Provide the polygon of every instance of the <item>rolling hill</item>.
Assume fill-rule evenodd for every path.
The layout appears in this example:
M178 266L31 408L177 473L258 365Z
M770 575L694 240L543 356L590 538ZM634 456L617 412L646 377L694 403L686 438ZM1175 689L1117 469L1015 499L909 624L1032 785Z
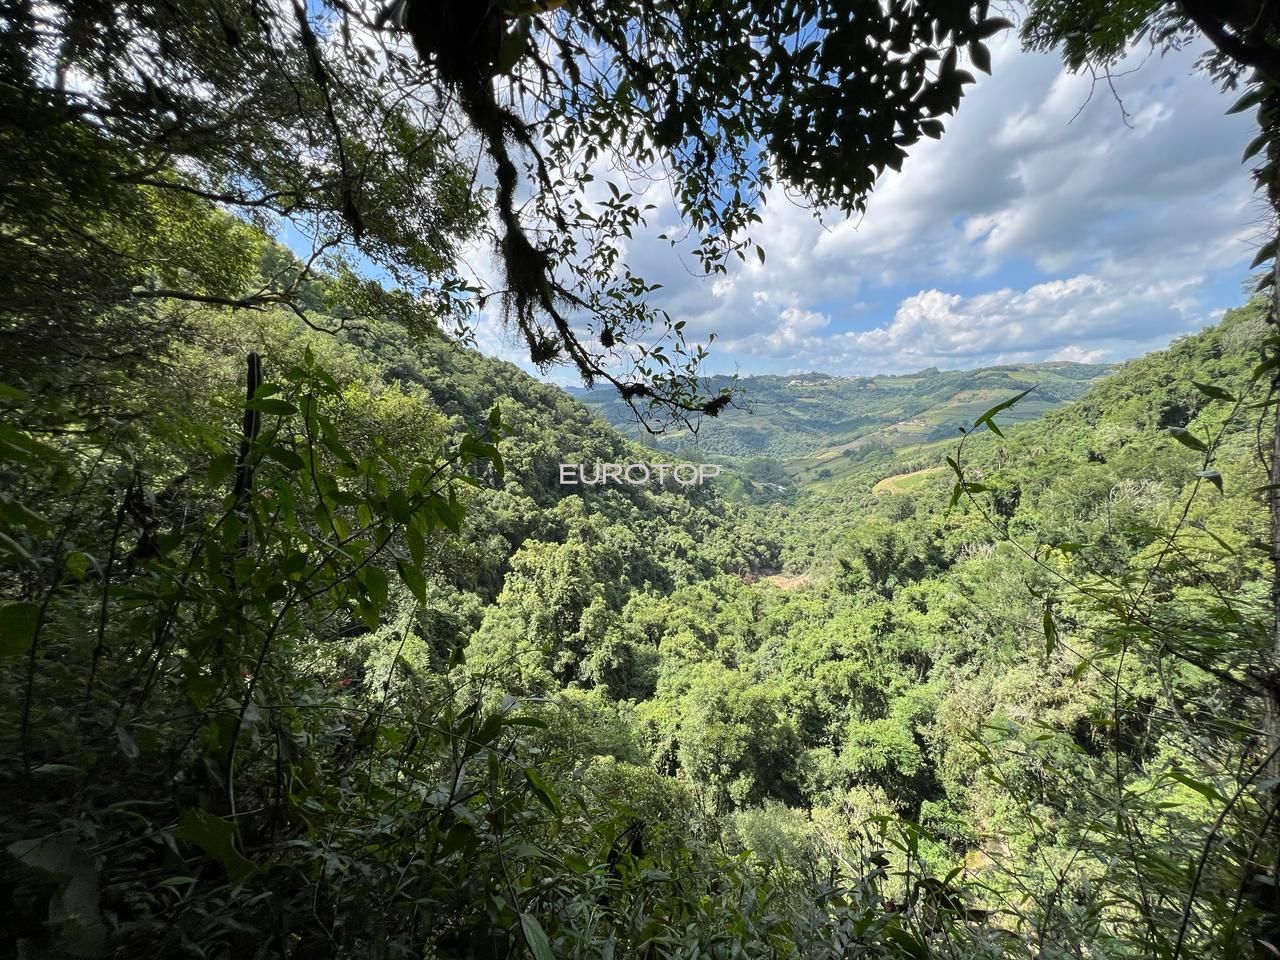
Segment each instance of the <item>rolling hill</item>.
M729 385L739 393L738 405L715 420L703 421L696 436L686 429L650 437L634 423L634 414L609 390L570 389L571 393L605 421L652 447L696 457L750 461L785 461L785 474L793 483L810 484L837 479L871 458L887 455L907 463L957 436L957 427L967 424L992 405L1032 386L1036 389L1009 414L1012 421L1030 420L1081 397L1113 368L1107 364L1054 363L1009 365L966 371L940 371L934 367L908 375L845 377L816 373L793 376L714 377L708 382L712 392ZM775 480L779 477L775 463L770 470Z

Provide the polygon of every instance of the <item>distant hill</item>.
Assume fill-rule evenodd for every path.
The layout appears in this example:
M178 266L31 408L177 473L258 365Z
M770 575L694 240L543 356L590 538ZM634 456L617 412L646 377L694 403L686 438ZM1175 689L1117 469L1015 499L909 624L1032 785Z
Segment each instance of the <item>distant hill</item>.
M1169 434L1171 428L1191 429L1200 438L1217 428L1230 405L1213 399L1196 384L1210 384L1236 394L1248 383L1267 333L1268 301L1261 297L1240 308L1229 310L1217 325L1174 341L1166 348L1119 364L1082 396L1029 422L1024 408L1040 390L997 416L1003 438L981 429L966 444L963 459L966 469L977 473L997 514L1021 531L1052 528L1070 542L1108 542L1121 511L1141 512L1157 501L1172 511L1184 486L1196 478L1197 458ZM785 573L806 574L815 561L830 563L832 551L869 512L895 517L909 498L913 516L945 514L956 478L945 457L956 455L961 436L954 430L947 438L910 450L876 449L854 458L831 457L830 451L784 464L797 485L783 514L794 531L783 551ZM1239 417L1221 446L1219 462L1228 501L1214 501L1220 517L1235 509L1247 516L1250 489L1257 486L1255 419ZM1127 506L1105 506L1115 497Z
M711 391L729 385L739 392L741 408L727 410L718 420L704 420L696 437L688 431L672 431L659 437L646 437L634 424L634 415L612 390L571 389L571 393L607 422L652 446L719 457L756 458L796 461L787 471L793 474L814 474L830 467L829 461L847 460L875 447L904 451L955 436L957 429L994 404L1033 385L1036 389L1011 415L1010 420L1034 419L1047 411L1081 397L1113 368L1108 364L1050 363L999 366L967 371L940 371L933 367L907 376L841 377L817 372L793 376L714 377L710 382Z

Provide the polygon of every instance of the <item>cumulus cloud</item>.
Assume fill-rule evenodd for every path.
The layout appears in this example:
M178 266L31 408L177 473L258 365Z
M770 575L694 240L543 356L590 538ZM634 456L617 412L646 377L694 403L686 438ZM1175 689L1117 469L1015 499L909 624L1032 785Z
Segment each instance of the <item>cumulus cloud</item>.
M1094 363L1103 362L1107 359L1109 352L1106 348L1088 349L1076 345L1072 345L1052 353L1047 359L1051 361L1062 361L1080 363Z
M929 289L904 299L890 323L869 330L836 334L823 343L811 341L807 348L829 354L836 362L867 366L917 369L926 366L967 367L1012 357L1021 360L1108 358L1119 342L1147 341L1158 335L1184 333L1195 320L1176 306L1199 281L1196 277L1121 287L1093 275L1081 274L1069 279L1048 281L1023 290L1006 288L969 297Z
M778 189L771 196L755 235L769 254L765 263L749 262L712 281L698 276L657 234L675 218L669 199L661 202L651 230L637 234L627 253L640 274L663 285L658 302L697 339L716 331L712 369L751 372L820 369L835 373L891 372L928 366L971 367L1006 359L1118 359L1161 346L1174 336L1198 328L1241 298L1240 285L1260 232L1260 211L1239 156L1252 135L1249 115L1225 116L1230 101L1193 69L1197 49L1161 58L1136 52L1118 71L1119 104L1106 84L1067 74L1054 56L1023 53L1008 35L994 49L994 75L971 89L941 140L918 143L900 174L888 174L878 185L865 218L817 220Z

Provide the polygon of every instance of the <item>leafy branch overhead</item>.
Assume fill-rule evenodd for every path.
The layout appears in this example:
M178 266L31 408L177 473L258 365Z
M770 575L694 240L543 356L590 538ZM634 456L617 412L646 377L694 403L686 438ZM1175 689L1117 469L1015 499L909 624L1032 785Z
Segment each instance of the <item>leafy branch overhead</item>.
M143 186L165 212L182 203L209 202L274 230L287 220L314 246L303 280L372 265L399 287L369 306L419 325L465 328L477 308L499 298L534 363L572 365L587 382L608 382L653 425L723 410L731 397L708 392L700 374L710 337L693 337L660 307L654 285L628 266L627 249L658 208L647 194L672 198L680 225L671 242L687 242L702 274L725 273L734 257L747 259L766 195L779 185L818 208L861 211L879 173L900 167L911 145L938 135L974 77L961 63L990 68L985 42L1009 22L989 15L986 0L831 4L815 1L718 3L417 0L375 3L163 3L147 0L95 5L56 0L38 7L19 5L0 25L10 55L0 62L0 106L16 123L4 130L5 221L35 223L34 248L50 265L34 274L71 273L86 244L65 226L90 209L131 212L128 197ZM252 295L208 269L213 256L180 269L153 251L118 247L90 217L91 255L124 281L108 298L121 305L167 297L255 309L267 302L306 309L296 277L280 276ZM497 249L501 277L482 290L463 258L479 236ZM65 285L48 310L61 315L74 290ZM39 131L58 147L49 154L26 131Z
M680 326L644 301L652 290L623 265L619 248L651 208L609 183L613 198L602 215L589 210L581 195L604 159L636 178L670 178L679 214L697 237L696 256L705 274L724 273L732 256L744 258L768 188L779 182L817 207L861 212L879 173L900 168L911 144L943 133L942 117L955 111L973 75L959 66L962 50L980 70L991 67L984 41L1011 23L988 15L988 3L945 2L831 5L811 0L764 4L740 0L711 7L653 2L489 4L398 0L376 22L408 33L418 54L482 139L495 170L501 253L508 309L538 363L571 360L588 383L606 379L627 399L681 413L719 413L729 398L700 396L696 374L704 351L685 342ZM625 345L641 343L655 323L674 336L672 355L648 351L631 370L619 366ZM533 200L521 204L517 160L525 159Z

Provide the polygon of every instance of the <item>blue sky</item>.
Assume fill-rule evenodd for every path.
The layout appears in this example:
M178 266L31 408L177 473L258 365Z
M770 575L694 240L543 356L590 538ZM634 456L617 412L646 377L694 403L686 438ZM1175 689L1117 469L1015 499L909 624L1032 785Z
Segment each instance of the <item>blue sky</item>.
M638 236L627 256L642 275L665 286L657 298L695 339L717 332L708 372L773 373L816 370L847 376L1051 359L1119 360L1162 347L1179 334L1198 330L1244 299L1242 287L1265 220L1240 157L1254 125L1250 115L1224 116L1234 96L1221 94L1193 67L1199 48L1162 58L1140 51L1121 67L1115 83L1129 120L1103 81L1090 94L1090 78L1066 74L1054 56L1022 53L1011 35L995 43L993 77L979 76L941 140L918 143L900 174L888 173L878 184L865 217L855 222L827 215L823 225L779 192L771 196L756 236L769 254L764 266L752 262L713 282L690 275L689 257L656 238L678 222L669 200L655 187L647 198L660 205L648 233ZM485 315L476 329L481 349L520 362L523 355L496 315ZM562 369L547 379L576 382Z

